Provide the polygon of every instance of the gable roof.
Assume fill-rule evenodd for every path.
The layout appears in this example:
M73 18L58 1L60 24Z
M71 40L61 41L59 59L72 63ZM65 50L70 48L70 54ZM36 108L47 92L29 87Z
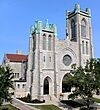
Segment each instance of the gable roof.
M9 59L9 61L14 62L27 62L28 58L28 56L27 55L15 54L6 54L7 59Z

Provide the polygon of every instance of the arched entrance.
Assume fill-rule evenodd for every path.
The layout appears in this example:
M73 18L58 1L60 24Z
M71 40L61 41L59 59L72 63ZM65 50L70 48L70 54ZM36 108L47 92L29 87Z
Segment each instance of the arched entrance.
M48 82L47 77L44 81L44 95L47 94L49 94L49 80Z
M52 87L51 84L51 78L50 77L46 77L44 80L43 90L43 94L46 95L52 94L50 93L52 88L50 87Z
M71 92L71 86L67 81L68 76L69 78L70 73L66 73L68 74L64 75L62 82L62 93L69 92Z

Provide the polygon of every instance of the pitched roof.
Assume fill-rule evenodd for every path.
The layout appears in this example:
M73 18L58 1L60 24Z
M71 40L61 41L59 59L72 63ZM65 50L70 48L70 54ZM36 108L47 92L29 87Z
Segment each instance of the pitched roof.
M15 54L6 54L6 57L12 62L27 62L28 58L28 56L27 55Z

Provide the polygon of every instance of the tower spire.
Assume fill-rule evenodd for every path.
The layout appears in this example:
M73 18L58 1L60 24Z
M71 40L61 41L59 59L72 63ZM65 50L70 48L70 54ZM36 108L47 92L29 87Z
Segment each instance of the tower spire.
M48 19L46 19L46 21L45 28L48 29L49 27Z

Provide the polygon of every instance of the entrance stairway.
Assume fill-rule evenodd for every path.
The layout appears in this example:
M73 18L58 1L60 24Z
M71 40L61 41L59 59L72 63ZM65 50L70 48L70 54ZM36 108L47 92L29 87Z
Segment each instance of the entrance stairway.
M54 96L46 95L44 97L45 102L46 100L45 104L48 104L46 105L51 104L56 105L58 107L62 110L67 110L67 109L66 105L62 104L59 99ZM69 110L69 109L68 108L68 110Z
M45 104L46 103L51 103L51 96L49 95L44 95Z

